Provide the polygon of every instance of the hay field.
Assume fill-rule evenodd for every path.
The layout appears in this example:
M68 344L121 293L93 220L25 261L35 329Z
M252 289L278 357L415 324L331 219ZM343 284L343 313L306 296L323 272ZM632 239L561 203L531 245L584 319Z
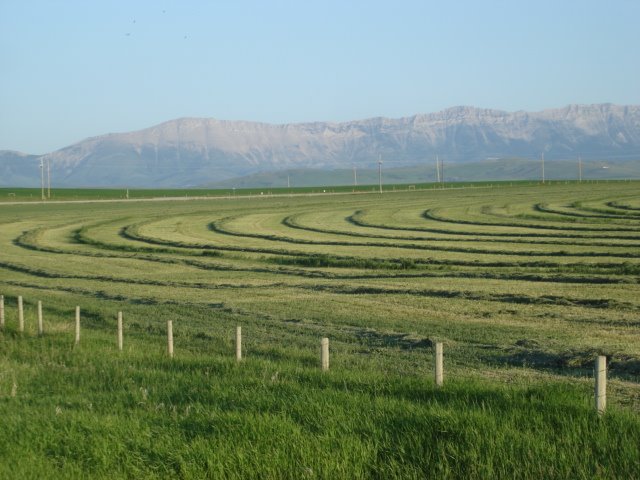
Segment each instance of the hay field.
M616 477L640 474L640 191L638 181L594 184L561 183L368 194L226 198L191 201L0 205L0 294L4 294L6 327L0 337L0 403L6 423L0 436L0 447L7 453L0 474L29 478L35 475L56 477L301 478L422 478L433 473L445 478L517 478ZM593 360L606 354L609 364L608 413L600 419L593 410ZM445 386L439 390L433 386L433 344L445 344ZM331 371L319 372L319 346L322 336L331 339ZM125 351L115 349L116 312L125 316ZM166 320L174 321L175 359L166 358ZM235 326L244 328L243 362L234 362ZM73 346L74 306L82 308L82 342ZM16 296L24 296L26 332L17 332ZM36 337L36 301L43 300L45 336Z

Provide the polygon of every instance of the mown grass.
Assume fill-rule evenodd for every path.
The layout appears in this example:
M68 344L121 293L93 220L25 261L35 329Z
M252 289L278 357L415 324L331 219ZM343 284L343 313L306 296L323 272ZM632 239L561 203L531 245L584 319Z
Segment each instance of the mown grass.
M417 268L414 260L410 259L401 259L397 261L380 261L372 259L356 258L341 258L326 254L319 254L317 255L311 255L303 257L270 257L269 261L277 264L286 265L300 265L310 267L331 267L373 269L400 269L404 270Z
M434 189L382 195L256 198L145 203L17 205L0 207L0 294L5 295L6 326L0 337L1 478L640 478L640 322L640 262L636 261L640 224L633 214L640 201L636 183L621 182L615 186L574 184L450 190ZM609 363L609 409L601 418L594 412L592 366L596 355L606 355ZM440 390L432 384L432 346L436 340L445 343L445 386ZM326 335L331 341L331 371L322 374L319 367L319 340ZM243 325L245 359L238 365L233 358L235 325ZM116 351L115 320L118 309L125 312L125 350ZM174 320L176 356L172 361L165 354L166 320ZM17 333L16 295L25 296L27 333ZM35 301L45 304L45 337L35 336ZM81 345L73 346L74 305L83 307ZM559 212L535 212L538 204Z

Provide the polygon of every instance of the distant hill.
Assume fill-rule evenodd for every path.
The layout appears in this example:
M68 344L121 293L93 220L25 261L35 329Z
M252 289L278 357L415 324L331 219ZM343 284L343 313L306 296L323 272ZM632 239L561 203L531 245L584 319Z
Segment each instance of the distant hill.
M0 152L0 186L6 186L27 187L40 185L40 157L35 155L29 155L13 151L4 150Z
M579 153L586 160L618 161L628 159L640 159L640 106L601 105L573 105L560 109L537 112L509 112L469 107L455 107L440 112L397 119L377 118L341 123L320 122L280 125L262 123L195 118L173 120L144 130L94 137L42 156L51 162L53 183L58 186L103 186L182 187L218 183L234 178L289 169L343 170L375 168L380 157L386 170L402 167L433 164L436 153L445 161L447 168L463 163L518 157L533 160L544 152L546 160L575 159ZM39 184L39 156L0 151L0 186L33 186ZM489 162L486 171L478 171L479 179L486 178L490 171L503 176L501 169L492 170Z

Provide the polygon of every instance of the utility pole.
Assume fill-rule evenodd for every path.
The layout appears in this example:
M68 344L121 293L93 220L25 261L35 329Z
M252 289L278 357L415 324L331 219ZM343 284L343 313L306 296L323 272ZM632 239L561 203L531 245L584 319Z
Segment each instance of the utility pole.
M290 177L291 176L287 175L287 188L290 188Z
M579 154L578 159L579 179L579 183L583 182L582 181L582 164L581 157Z
M42 158L40 160L41 180L41 200L45 201L44 184L44 162Z
M379 155L378 165L379 169L379 191L382 195L382 177L381 168L382 164L381 155Z
M546 183L545 182L545 178L544 161L544 153L542 153L541 156L541 160L542 178L542 184Z
M48 189L47 198L50 199L51 197L51 184L50 165L50 159L51 158L47 157L47 173L48 185Z
M436 165L437 181L438 185L440 182L440 167L438 155L436 155Z
M357 175L356 166L353 166L354 183L354 187L358 186L357 185Z
M445 181L444 168L444 160L441 160L440 162L441 178L442 188L444 188Z

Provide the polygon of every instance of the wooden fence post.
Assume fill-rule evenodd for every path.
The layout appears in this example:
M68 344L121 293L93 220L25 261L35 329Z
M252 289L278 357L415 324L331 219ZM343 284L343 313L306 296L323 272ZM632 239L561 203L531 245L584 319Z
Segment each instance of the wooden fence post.
M168 320L167 323L167 348L168 356L172 359L174 355L173 342L173 337L172 320Z
M18 312L19 330L20 332L24 332L24 315L23 304L23 300L22 296L18 296Z
M239 363L242 359L242 335L241 326L237 326L236 331L236 359Z
M436 342L435 347L435 382L436 386L441 387L443 384L443 344L440 342Z
M123 316L121 311L118 312L117 325L117 338L119 352L123 350Z
M607 377L606 356L598 356L596 360L594 373L595 375L595 407L599 414L605 413L606 407L606 387Z
M43 319L42 302L38 300L37 307L38 327L38 335L41 336L43 335Z
M321 365L322 371L329 371L329 339L325 337L321 339Z
M76 306L75 313L75 344L78 345L80 341L80 306Z
M4 299L4 295L0 295L0 329L4 329L5 325L5 318Z

